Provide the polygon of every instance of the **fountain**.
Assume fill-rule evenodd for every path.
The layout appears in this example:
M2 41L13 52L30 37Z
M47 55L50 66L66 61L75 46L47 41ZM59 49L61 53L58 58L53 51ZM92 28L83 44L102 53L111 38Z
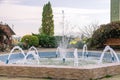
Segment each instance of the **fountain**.
M85 55L88 59L88 55L87 46L88 45L84 44L82 54L82 59L86 58L85 57Z
M36 58L40 59L40 57L37 49L33 46L29 48L29 51L34 51L34 53L37 57Z
M60 57L59 48L59 47L57 47L56 52L56 59L59 55Z
M78 53L76 48L74 51L74 55L73 53L74 59L74 61L72 57L71 60L73 60L73 66L69 65L69 67L65 65L59 66L56 65L52 66L47 64L48 65L23 65L25 64L17 65L12 64L10 65L8 64L10 60L11 56L13 56L13 51L16 49L18 49L22 52L17 54L22 54L23 57L21 58L25 60L29 58L30 55L38 61L39 64L39 59L44 60L44 59L51 60L51 58L55 60L54 61L61 62L56 60L59 58L52 57L42 59L37 56L39 56L36 48L33 47L29 49L29 50L26 55L25 55L23 51L19 46L15 46L10 52L10 54L5 55L1 55L0 57L0 61L5 61L6 61L6 64L2 65L1 63L0 66L0 75L3 76L7 76L12 77L10 76L17 77L34 77L38 78L47 77L60 80L64 79L71 80L96 80L97 78L101 78L105 76L110 75L120 74L120 63L116 63L105 64L92 66L87 66L81 67L81 62L86 60L83 58L87 58L88 59L86 61L91 61L86 57L88 57L87 47L86 43L83 47L83 51L79 53ZM62 11L63 17L63 28L62 26L63 32L62 31L63 35L62 41L59 47L58 46L56 53L56 57L58 57L58 55L59 54L63 61L63 63L68 63L66 59L66 55L68 51L65 50L68 48L68 43L65 39L65 35L64 24L65 19L64 10ZM112 55L108 57L113 60L112 61L113 63L116 59L117 61L118 62L119 62L119 60L118 56L115 52L110 46L106 46L101 55L100 57L98 52L96 53L94 52L92 53L91 54L95 55L94 58L95 60L97 55L97 59L99 56L100 58L99 62L97 63L102 63L103 61L103 57L106 57L105 54L108 51L110 51L110 55ZM117 0L111 0L113 4L114 2L115 1L116 3L120 0L116 1ZM83 59L78 58L79 54L83 56L82 57ZM116 15L116 11L113 9L115 8L112 8L115 13ZM79 64L79 67L74 67L74 66L78 66L78 62ZM119 12L119 8L118 6L118 10L117 12ZM89 57L91 57L91 56L89 53ZM45 61L46 64L48 61ZM114 4L117 5L119 5L118 4ZM65 29L67 27L66 25ZM49 56L48 53L47 55ZM116 7L115 5L114 7ZM92 57L91 59L93 59ZM33 49L35 50L32 50ZM60 52L58 53L57 52ZM120 55L119 56L120 58ZM3 59L4 57L4 60ZM6 60L7 58L7 61Z
M38 52L38 50L33 46L31 47L30 47L24 59L24 64L27 64L28 62L28 60L30 60L31 63L29 64L33 64L32 61L32 60L36 60L38 65L40 63L39 59L40 59ZM30 55L34 56L33 57L31 60L29 59L27 59L32 57ZM30 56L30 57L29 57L29 56Z
M66 53L67 55L66 49L58 47L56 51L56 52L57 57L59 54L60 58L62 58L63 63L65 63L66 57Z
M38 50L33 46L29 48L29 51L34 50L36 55L38 55L39 57Z
M15 54L13 52L17 49L21 51L22 52L18 54L22 54L24 59L25 55L23 50L21 50L23 49L18 46L14 46L16 47L12 47L14 48L11 50L9 55L8 56L7 61L6 59L6 64L10 63L9 62L9 60L12 55L13 54Z
M83 50L81 54L82 54L82 59L80 58L78 58L78 54L77 49L73 49L75 50L73 52L69 52L68 49L64 48L58 47L56 51L56 58L48 58L50 59L44 58L44 59L45 61L42 60L43 58L41 60L39 56L40 55L37 50L34 46L30 47L27 53L26 52L26 56L23 50L18 46L16 46L11 50L9 55L8 56L7 61L6 59L6 64L8 64L11 56L12 55L14 50L17 49L21 51L22 57L21 59L20 57L20 61L18 57L18 59L19 60L14 63L30 64L28 63L33 64L35 61L35 64L40 64L40 61L42 61L41 65L42 64L44 64L46 60L49 60L54 63L56 64L54 65L60 65L58 64L66 65L70 65L68 64L69 62L71 66L73 64L74 66L78 66L79 61L80 61L80 65L89 64L89 63L91 64L95 64L98 59L97 57L92 57L91 58L89 54L89 56L90 58L86 60L84 60L86 55L87 58L88 56L87 45L86 44L83 46ZM98 63L102 63L102 62L105 52L110 51L110 53L112 57L111 60L112 58L112 62L115 61L116 58L117 62L119 62L119 59L114 50L108 46L107 45L101 55L100 59ZM62 63L60 63L59 58L59 56L61 60L62 58ZM53 64L49 62L49 61L47 62L51 64ZM73 58L71 58L72 56L73 54ZM81 62L82 61L84 62Z
M78 66L78 53L76 48L74 51L74 66Z
M27 54L24 59L24 64L34 64L36 63L35 60L36 62L37 60L37 64L41 63L39 61L39 56L35 54L35 51L28 51ZM31 57L32 54L32 59ZM30 58L30 59L29 60L29 58ZM33 61L33 62L32 63L32 61ZM30 62L31 63L29 63L29 62Z
M106 46L101 55L100 59L98 63L102 63L102 62L105 52L110 51L110 53L112 57L111 56L113 62L116 57L118 63L119 62L120 62L118 57L116 53L110 46Z
M70 33L69 34L67 30L69 30L68 27L65 28L64 26L66 25L64 23L65 16L64 16L64 10L62 10L62 15L63 15L63 17L62 17L62 22L63 23L62 26L63 28L62 28L62 37L61 37L61 40L57 40L58 42L57 43L58 43L58 47L56 51L56 57L60 56L60 58L62 58L63 63L65 63L66 60L67 50L68 50L68 47L70 47L68 46L69 45L70 39L71 39L69 35L70 35ZM67 28L67 29L66 28ZM65 29L66 29L66 30Z
M52 52L54 55L54 57L43 57L42 54L46 54L44 53L40 52L39 54L36 48L32 46L25 55L23 50L18 46L16 46L11 50L9 55L7 56L2 55L4 56L2 58L7 57L8 57L6 62L6 58L5 58L6 64L1 65L3 66L0 66L0 74L3 75L9 76L13 75L14 76L37 77L48 77L48 76L52 78L59 78L72 79L89 80L93 78L94 79L106 76L104 74L111 74L113 71L114 70L119 70L119 64L112 63L108 65L108 63L106 64L98 65L98 57L100 56L98 52L96 53L91 53L93 54L92 56L90 52L89 54L89 58L87 60L85 59L79 58L81 54L83 58L84 58L84 56L88 57L87 48L86 44L85 46L84 44L83 50L82 52L78 52L77 48L73 51L69 53L69 50L65 48L58 47L56 51L57 52ZM115 60L117 60L118 63L119 61L118 57L113 49L108 46L107 45L101 55L99 62L100 63L102 63L103 57L106 57L105 52L110 51L110 55L113 57L107 56L114 61ZM13 57L16 58L16 62L17 65L11 64L12 65L8 65L10 58L12 59L11 55L12 56L14 56L13 53L13 51L16 49L20 50L23 57L21 58L19 58ZM21 64L17 63L19 61L23 62L23 64ZM70 57L69 57L65 55L70 54ZM60 60L61 57L63 62L60 61ZM3 60L0 58L1 62ZM114 71L115 72L114 73L119 74L118 73ZM50 54L48 55L51 55L51 53L50 51ZM39 64L40 65L37 65L35 64ZM113 69L113 70L111 70L109 69ZM59 74L56 73L60 72L59 73ZM99 73L100 77L98 75ZM38 56L40 55L41 57ZM56 56L57 54L57 57L55 57ZM34 65L30 65L33 64L34 64ZM94 64L95 66L92 65ZM8 72L5 71L7 70ZM82 76L77 76L80 75ZM97 54L97 58L96 56ZM103 70L107 70L105 71ZM103 71L104 73L103 75ZM33 75L34 72L34 76ZM73 74L74 72L74 76ZM60 58L59 57L60 55ZM18 74L15 74L16 73Z

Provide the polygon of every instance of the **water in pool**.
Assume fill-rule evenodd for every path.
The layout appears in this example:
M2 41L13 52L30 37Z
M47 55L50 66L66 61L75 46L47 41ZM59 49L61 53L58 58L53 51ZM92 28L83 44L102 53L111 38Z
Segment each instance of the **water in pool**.
M77 49L72 50L74 51L62 49L56 50L59 52L54 51L56 52L38 52L36 48L32 46L28 51L29 52L25 53L24 52L19 46L15 46L11 51L9 54L1 55L0 58L1 61L7 64L23 64L28 65L26 64L37 65L49 65L64 66L81 66L92 65L100 63L98 62L105 63L118 62L118 60L120 57L120 55L116 55L119 57L115 57L117 56L108 52L104 52L104 58L102 53L102 57L104 59L101 59L101 52L87 52L89 51L82 53L84 52L78 52ZM19 50L20 51L19 53L15 53L15 49ZM114 56L114 61L113 59ZM85 51L84 49L83 51ZM86 53L88 54L85 54Z

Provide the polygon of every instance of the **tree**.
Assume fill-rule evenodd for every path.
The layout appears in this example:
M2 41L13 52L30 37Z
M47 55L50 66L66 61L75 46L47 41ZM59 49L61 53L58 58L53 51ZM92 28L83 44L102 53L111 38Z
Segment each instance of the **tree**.
M120 21L115 21L117 22L113 22L106 24L100 25L100 27L95 31L94 32L92 36L92 38L90 42L90 47L99 48L100 48L104 47L107 40L113 38L118 38L119 40L120 36Z
M50 35L48 36L53 36L54 34L54 26L53 13L51 6L51 3L49 1L48 3L44 5L42 15L42 26L40 30L39 28L39 32L43 34Z
M91 38L95 30L96 31L99 27L97 23L93 23L91 24L86 26L85 25L83 29L79 28L79 29L82 34L82 38L85 38L83 37L87 38Z

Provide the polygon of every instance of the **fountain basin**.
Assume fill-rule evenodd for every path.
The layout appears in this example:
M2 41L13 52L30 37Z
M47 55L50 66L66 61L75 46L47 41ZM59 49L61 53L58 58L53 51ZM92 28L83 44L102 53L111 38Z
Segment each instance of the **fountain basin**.
M48 78L59 79L66 79L70 80L71 79L86 80L95 79L103 77L107 75L111 75L120 74L120 63L114 63L104 64L91 66L77 67L60 66L46 65L48 66L44 65L22 65L16 64L18 65L14 64L2 64L1 62L0 67L0 75L3 76L19 77L28 77L43 78L50 77Z
M72 66L58 65L60 66L56 65L47 65L41 64L41 60L40 62L40 65L36 64L33 65L27 64L28 65L24 64L14 64L8 63L10 64L5 64L5 62L8 56L8 54L4 55L2 55L1 54L0 59L2 62L0 62L0 75L3 76L21 77L30 77L41 78L45 78L62 79L66 79L70 80L71 79L86 80L95 79L103 77L107 75L111 75L120 74L120 63L114 63L98 64L91 65L77 66ZM47 52L40 52L39 55L41 56L40 59L43 60L46 58L47 60L48 58L48 60L53 58L54 59L58 59L60 58L56 58L56 56L55 52L49 52L51 53ZM16 54L16 53L12 55L11 55L10 59L9 59L11 63L11 60L15 61L12 59L16 58L18 58L14 60L16 61L17 59L20 60L18 59L23 59L23 56L17 55L20 53ZM99 52L87 52L89 53L89 57L88 58L92 56L96 57L100 57L101 53ZM111 58L111 55L110 55L106 53L105 52L105 56L104 56L107 60L107 58ZM79 58L81 58L82 52L79 52L78 54ZM71 57L74 55L72 54L70 55L68 56ZM120 57L120 55L117 56ZM51 55L53 56L50 56Z

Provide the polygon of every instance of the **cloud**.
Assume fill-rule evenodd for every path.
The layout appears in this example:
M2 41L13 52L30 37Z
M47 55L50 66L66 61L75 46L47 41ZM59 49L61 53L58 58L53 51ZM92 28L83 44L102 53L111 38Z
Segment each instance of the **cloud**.
M17 35L22 35L30 33L38 33L38 29L39 29L41 25L42 13L42 7L38 6L34 7L35 6L28 6L15 4L15 3L19 3L20 0L19 1L17 0L5 0L7 4L4 4L0 5L0 21L2 21L9 24L10 25L14 24L14 31L15 31ZM109 11L110 10L102 9L98 9L100 10L94 9L79 9L73 8L57 7L53 7L54 18L55 28L55 34L62 34L63 22L63 17L62 10L64 10L64 22L65 28L69 28L70 31L71 27L77 26L80 27L85 24L89 24L93 21L97 20L101 22L99 23L104 23L108 21L109 19L109 15L108 17Z
M25 19L29 18L27 19L32 18L37 18L39 14L40 15L41 14L41 10L40 9L42 8L38 7L32 7L28 6L16 5L1 5L0 8L0 12L1 10L0 16L5 17L7 17L15 19Z
M39 28L41 24L41 18L42 8L40 7L26 6L14 4L15 5L11 4L13 5L9 4L2 4L4 5L0 5L0 12L1 10L0 15L0 21L4 21L2 22L9 24L11 27L12 23L14 26L14 30L16 34L22 36L20 35L29 34L27 33L31 34L32 32L35 33L33 32L37 33Z
M95 14L100 13L98 14L102 13L105 13L109 11L110 10L104 9L98 9L100 10L96 9L87 9L73 8L66 8L62 7L58 7L56 8L52 8L56 11L58 11L58 10L62 12L63 9L64 11L64 13L75 14Z
M54 14L58 14L54 16L58 19L56 20L62 21L63 16L62 11L63 9L64 11L64 15L65 21L66 21L70 22L67 24L70 24L80 26L92 23L93 22L99 22L100 24L105 23L107 23L109 20L109 13L110 11L106 9L98 9L100 10L96 9L84 9L70 8L65 8L59 7L61 8L56 7L58 8L53 8L54 12Z
M0 4L16 4L21 2L23 0L0 0Z

